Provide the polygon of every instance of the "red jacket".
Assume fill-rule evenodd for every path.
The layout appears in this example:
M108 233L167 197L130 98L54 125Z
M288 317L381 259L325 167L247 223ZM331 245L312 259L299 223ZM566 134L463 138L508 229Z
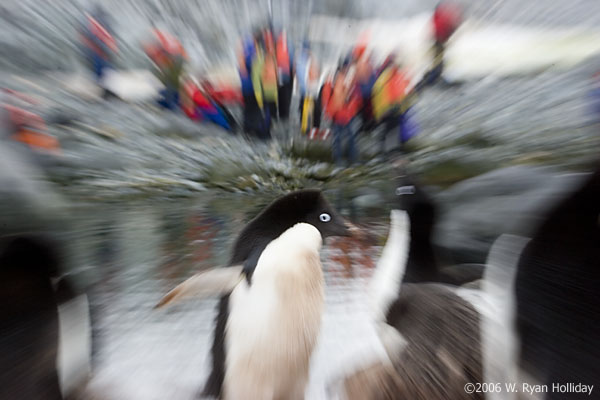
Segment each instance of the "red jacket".
M240 90L233 87L225 86L221 86L219 87L207 87L206 90L209 96L217 101L222 104L227 105L239 105L243 104L243 98Z
M450 3L441 3L435 10L433 17L433 23L435 39L439 42L443 43L446 42L458 27L461 21L461 13L458 6Z
M285 33L282 33L277 40L276 45L276 56L277 60L278 68L282 74L290 75L291 70L290 69L290 59L288 45L287 41L287 37Z
M342 105L337 105L332 101L333 89L332 82L326 82L323 88L322 97L322 106L326 114L335 124L342 125L347 125L358 113L362 104L362 98L358 88L355 84L350 90Z

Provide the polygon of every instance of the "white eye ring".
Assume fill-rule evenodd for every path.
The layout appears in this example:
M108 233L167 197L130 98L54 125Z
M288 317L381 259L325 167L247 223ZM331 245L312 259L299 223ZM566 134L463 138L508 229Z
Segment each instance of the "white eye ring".
M396 195L401 196L399 195L409 194L413 194L415 193L415 189L414 186L410 185L412 186L404 186L396 188Z
M329 222L331 220L331 216L327 213L324 213L320 214L319 218L321 222Z

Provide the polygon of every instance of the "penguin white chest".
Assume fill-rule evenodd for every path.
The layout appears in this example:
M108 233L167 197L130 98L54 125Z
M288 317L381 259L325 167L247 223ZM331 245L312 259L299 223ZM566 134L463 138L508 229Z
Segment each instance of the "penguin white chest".
M308 376L310 358L319 333L324 302L323 277L319 255L321 237L316 228L306 224L298 224L284 233L264 250L259 260L250 286L244 281L235 288L230 297L230 306L226 332L226 362L224 392L226 399L302 399Z

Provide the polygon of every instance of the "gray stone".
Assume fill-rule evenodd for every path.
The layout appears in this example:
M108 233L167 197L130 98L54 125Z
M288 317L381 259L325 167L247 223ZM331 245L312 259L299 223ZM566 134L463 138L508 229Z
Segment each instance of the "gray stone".
M385 205L385 199L378 193L372 193L368 194L364 194L357 197L353 199L353 202L356 207L365 209L370 208L379 208Z
M53 232L62 224L66 215L65 204L63 200L45 180L44 174L35 164L35 160L27 149L16 143L1 141L0 146L0 222L0 236L19 234L25 232L32 233Z
M434 242L450 263L478 263L485 262L485 258L493 241L501 234L508 233L528 236L548 210L564 196L574 190L585 174L561 174L549 168L517 166L498 170L461 182L442 192L435 197L440 209Z

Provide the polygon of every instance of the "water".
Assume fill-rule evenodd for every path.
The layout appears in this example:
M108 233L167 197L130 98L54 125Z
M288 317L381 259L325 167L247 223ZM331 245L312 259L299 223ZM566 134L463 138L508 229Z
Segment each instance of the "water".
M94 372L84 399L193 399L201 389L209 370L209 354L217 299L191 300L164 310L152 310L159 299L174 286L200 270L226 264L234 237L249 219L269 201L270 197L233 197L212 192L200 198L173 203L149 200L126 204L86 204L72 208L73 228L70 246L73 260L81 272L79 282L94 282L89 295L92 308L95 362ZM358 222L376 238L370 243L329 238L322 252L326 283L326 309L318 347L314 355L307 398L314 399L327 398L325 388L327 383L353 362L358 364L363 358L350 354L373 355L381 350L369 320L364 296L366 284L387 233L387 214L382 210L372 214L357 210Z

